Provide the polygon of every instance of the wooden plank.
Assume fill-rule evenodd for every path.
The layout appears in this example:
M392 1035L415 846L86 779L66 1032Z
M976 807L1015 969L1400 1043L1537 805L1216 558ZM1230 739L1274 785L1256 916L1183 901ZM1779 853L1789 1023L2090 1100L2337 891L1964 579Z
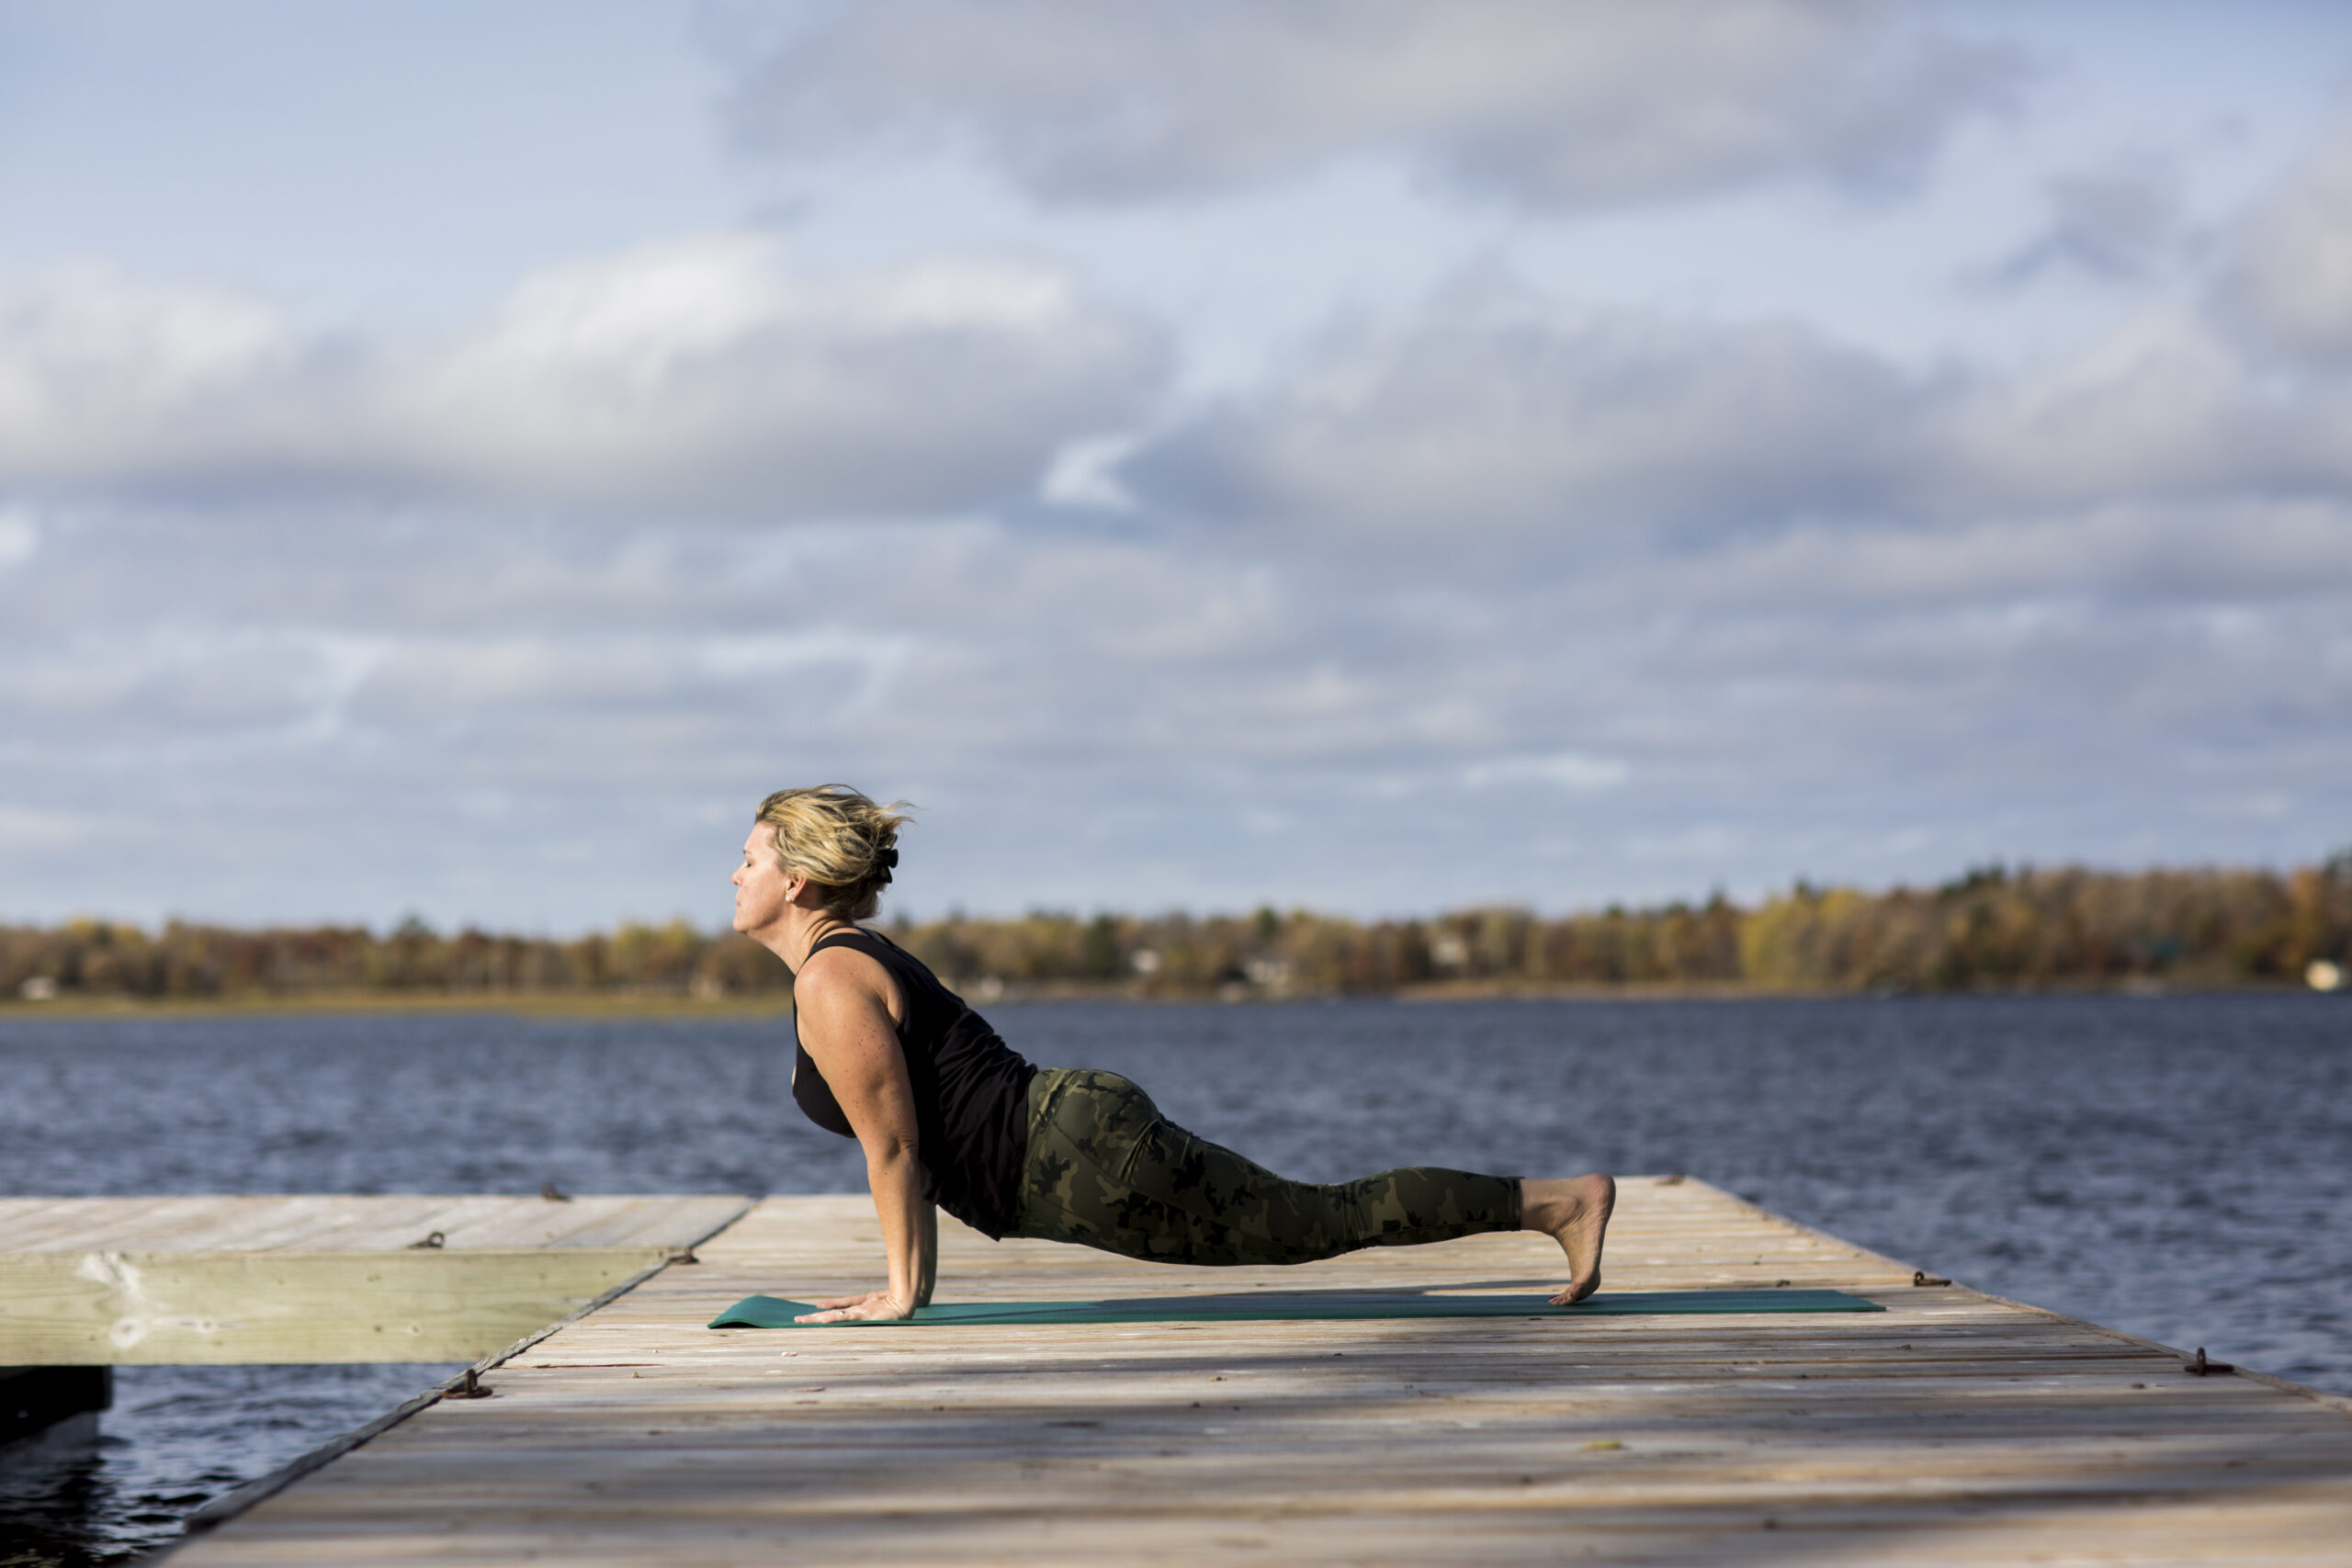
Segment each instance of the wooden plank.
M206 1196L168 1198L0 1199L0 1256L39 1251L140 1251L394 1250L440 1230L447 1247L508 1249L544 1247L685 1247L743 1211L747 1201L733 1197L592 1196L562 1201L498 1195Z
M1766 1215L1702 1183L1626 1183L1604 1288L1666 1289L1788 1269L1884 1303L1884 1315L1245 1324L713 1333L699 1325L744 1293L808 1296L875 1283L881 1254L872 1210L863 1198L770 1199L699 1252L494 1371L492 1399L435 1406L179 1551L173 1568L270 1563L1080 1563L2025 1562L2339 1562L2352 1530L2352 1404L2245 1377L2185 1377L2175 1351L1958 1287L1912 1287L1912 1268ZM1521 1289L1555 1281L1559 1258L1539 1237L1504 1236L1361 1254L1303 1269L1170 1269L1038 1242L994 1244L951 1227L943 1236L943 1290L960 1299L1087 1298L1308 1287Z
M0 1214L0 1363L29 1365L474 1360L509 1345L718 1231L748 1206L745 1199L616 1196L552 1202L537 1197L404 1195L390 1197L204 1197L161 1200L12 1201Z
M21 1364L172 1364L470 1361L503 1348L672 1254L669 1249L567 1248L497 1251L24 1254L0 1271L0 1359Z

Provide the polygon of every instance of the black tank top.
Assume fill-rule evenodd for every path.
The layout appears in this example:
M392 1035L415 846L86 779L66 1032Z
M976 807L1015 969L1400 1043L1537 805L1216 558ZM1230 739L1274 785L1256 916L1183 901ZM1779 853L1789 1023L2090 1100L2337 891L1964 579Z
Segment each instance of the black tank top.
M811 946L810 954L829 947L846 946L880 963L899 987L904 1018L896 1030L911 1081L926 1199L994 1240L1001 1237L1017 1218L1027 1134L1026 1095L1036 1068L1008 1047L986 1022L943 986L924 964L878 933L856 928L829 933ZM836 1097L799 1040L796 1012L793 1096L815 1124L845 1137L856 1135Z

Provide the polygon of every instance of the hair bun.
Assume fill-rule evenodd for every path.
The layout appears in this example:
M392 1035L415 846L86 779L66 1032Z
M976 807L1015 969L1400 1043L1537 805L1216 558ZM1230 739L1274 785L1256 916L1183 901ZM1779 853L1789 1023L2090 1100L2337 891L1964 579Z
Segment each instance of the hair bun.
M879 890L888 885L899 859L894 843L898 829L910 819L903 814L904 801L883 806L846 785L836 784L775 791L763 800L754 818L770 829L769 839L778 865L802 874L828 892L823 908L839 919L854 921L868 919L877 911Z

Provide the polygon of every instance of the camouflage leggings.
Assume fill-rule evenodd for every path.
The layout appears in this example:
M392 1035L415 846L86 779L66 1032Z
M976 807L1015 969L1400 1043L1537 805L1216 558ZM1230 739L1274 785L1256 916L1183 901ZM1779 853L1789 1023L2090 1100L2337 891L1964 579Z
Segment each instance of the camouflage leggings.
M1010 1235L1077 1243L1145 1260L1200 1265L1290 1264L1318 1259L1372 1246L1412 1245L1520 1227L1519 1187L1515 1179L1428 1168L1398 1168L1342 1184L1320 1185L1288 1180L1168 1122L1140 1088L1116 1074L1088 1069L1039 1071L1029 1090L1029 1137L1019 1218Z

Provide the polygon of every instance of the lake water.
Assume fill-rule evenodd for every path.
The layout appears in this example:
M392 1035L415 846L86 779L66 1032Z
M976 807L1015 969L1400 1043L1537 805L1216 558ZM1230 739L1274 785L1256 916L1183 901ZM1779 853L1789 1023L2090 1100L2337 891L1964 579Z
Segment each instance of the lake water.
M2335 1391L2352 1392L2352 1332L2341 1301L2352 1273L2352 1000L2332 996L2217 997L1148 1006L1064 1004L989 1010L1014 1047L1046 1065L1108 1066L1142 1081L1170 1115L1288 1174L1331 1180L1404 1162L1532 1173L1690 1171L1787 1215L1973 1285ZM496 1015L50 1020L17 1012L0 1019L0 1194L528 1192L832 1192L863 1190L857 1149L803 1122L788 1100L789 1032L783 1021L537 1021ZM456 1369L406 1368L125 1368L96 1451L0 1470L0 1565L119 1562L172 1535L198 1504L383 1411Z

